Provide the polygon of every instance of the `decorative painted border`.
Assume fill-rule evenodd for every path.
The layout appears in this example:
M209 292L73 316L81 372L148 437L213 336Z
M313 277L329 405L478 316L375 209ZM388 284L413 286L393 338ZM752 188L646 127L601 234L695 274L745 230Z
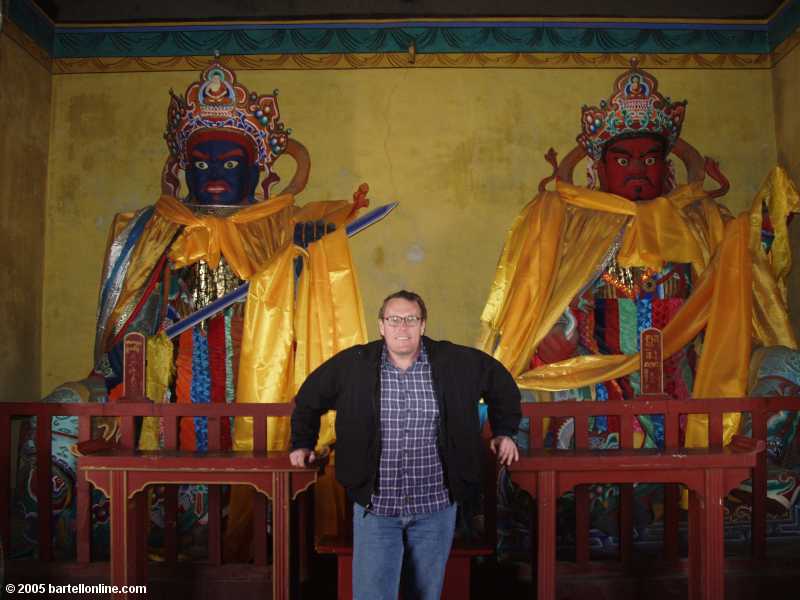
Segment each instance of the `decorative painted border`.
M769 68L797 45L795 30L800 22L800 0L787 0L770 19L759 21L634 21L530 19L428 20L294 22L188 23L85 26L55 24L30 0L10 0L9 16L52 60L53 73L69 73L195 70L218 52L232 65L241 69L348 69L371 68L590 68L627 66L630 56L638 56L644 65L665 68Z
M403 52L413 45L418 54L571 53L669 53L690 54L701 53L765 54L770 51L767 25L740 26L710 25L636 24L606 23L573 25L565 23L453 23L424 22L356 25L325 24L180 26L137 27L134 31L127 28L56 28L52 57L57 59L94 57L117 58L138 56L157 57L176 57L202 54L245 55L381 54Z
M743 55L725 54L685 54L533 53L486 53L418 54L404 52L398 53L355 54L299 54L222 56L220 60L227 66L236 70L298 70L321 69L328 70L378 68L628 68L632 57L639 57L641 66L648 68L769 69L774 64L770 54ZM54 59L52 73L65 74L158 71L196 71L207 67L210 58L207 54L183 57L159 57Z

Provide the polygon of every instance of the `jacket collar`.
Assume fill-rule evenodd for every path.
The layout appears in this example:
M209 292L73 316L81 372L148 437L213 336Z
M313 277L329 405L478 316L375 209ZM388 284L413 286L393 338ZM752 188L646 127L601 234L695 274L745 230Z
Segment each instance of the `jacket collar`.
M372 362L379 364L384 345L384 341L382 338L368 343L365 347L366 349L367 358ZM429 361L433 361L436 351L437 341L423 335L421 339L428 357Z

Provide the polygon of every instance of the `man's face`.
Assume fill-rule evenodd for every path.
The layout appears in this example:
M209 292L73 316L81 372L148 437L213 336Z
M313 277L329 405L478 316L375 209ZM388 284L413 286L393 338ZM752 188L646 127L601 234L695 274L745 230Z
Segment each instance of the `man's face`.
M648 136L642 136L610 141L604 155L598 163L598 173L603 191L619 195L633 201L650 200L663 194L667 172L667 164L664 149L664 142L660 139Z
M245 146L230 140L206 140L194 146L189 153L189 166L186 172L186 179L192 201L201 204L236 205L243 203L253 195L258 179L258 166L249 164Z
M417 303L400 298L394 298L388 302L384 308L383 319L378 322L380 332L390 353L395 356L411 356L417 353L420 347L422 335L426 326L424 321L420 321L413 325L408 325L404 323L394 326L387 322L386 318L392 316L405 317L411 315L421 317L420 307Z

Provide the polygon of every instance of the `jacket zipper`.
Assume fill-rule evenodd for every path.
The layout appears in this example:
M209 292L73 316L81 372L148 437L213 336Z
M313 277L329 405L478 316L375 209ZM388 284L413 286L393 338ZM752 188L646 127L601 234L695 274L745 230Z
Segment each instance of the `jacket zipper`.
M447 418L447 411L440 384L436 367L434 352L430 344L426 344L426 350L428 354L431 365L431 373L434 391L436 397L439 410L439 432L437 443L437 449L442 467L443 473L443 479L449 494L452 496L447 463L445 459L446 450L446 446L448 442L446 422Z
M381 392L380 383L380 375L381 362L379 357L373 371L375 377L374 384L374 389L372 397L373 418L376 444L372 484L370 494L370 498L368 501L368 508L371 508L371 499L376 491L376 483L379 475L380 459L381 438L380 421L380 396Z

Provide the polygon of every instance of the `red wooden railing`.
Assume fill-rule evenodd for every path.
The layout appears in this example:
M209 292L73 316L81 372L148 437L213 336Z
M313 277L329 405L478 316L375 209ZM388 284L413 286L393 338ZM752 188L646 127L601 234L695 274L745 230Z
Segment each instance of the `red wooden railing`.
M0 534L6 546L8 556L13 550L10 546L10 478L12 474L10 467L12 451L11 420L15 417L36 417L36 472L35 493L37 500L39 561L53 560L51 518L46 517L52 514L51 491L51 418L57 416L74 416L78 418L78 441L90 440L92 417L118 417L120 430L118 448L136 448L135 418L149 416L164 419L165 450L178 450L178 426L180 417L208 417L208 450L213 451L221 448L221 420L230 417L253 417L253 451L264 452L267 446L267 417L289 417L293 408L292 404L156 404L149 402L119 402L100 404L22 402L0 403ZM78 562L88 563L91 555L91 505L90 486L78 470L75 491L76 515L76 546ZM222 508L219 486L208 486L208 562L217 565L222 564ZM256 565L266 565L268 561L266 498L253 492L254 561ZM167 486L165 502L165 561L169 564L177 563L178 549L176 526L177 520L177 486ZM231 459L235 461L235 453L231 453Z
M800 397L765 397L696 399L683 401L674 400L664 396L646 396L633 401L523 403L523 416L530 418L529 444L531 448L542 448L544 443L544 419L555 417L574 417L575 448L586 449L589 443L589 417L621 415L663 415L665 424L665 448L679 450L679 415L706 414L708 418L708 438L710 447L723 447L723 414L733 412L750 413L752 421L752 438L766 441L769 416L781 411L800 411ZM761 453L752 481L752 510L751 517L752 539L752 557L758 559L766 558L766 517L767 465L765 453ZM664 557L669 563L679 559L678 537L679 485L665 485L664 524ZM576 521L576 562L583 565L589 561L589 495L587 486L577 486L575 493ZM622 484L620 499L620 557L623 563L630 563L632 545L633 497L631 484ZM623 417L620 421L620 441L622 447L632 448L633 426L631 419Z
M35 491L38 502L38 541L40 562L53 559L51 519L42 517L52 513L50 485L51 461L51 419L55 416L77 416L79 425L78 440L89 440L92 417L120 417L120 447L136 447L134 418L148 416L164 418L165 449L178 449L178 424L181 417L208 416L209 450L220 449L221 419L229 417L254 417L253 448L257 451L266 449L267 430L266 417L288 417L293 407L287 404L154 404L149 402L93 404L16 403L0 403L0 534L10 555L10 478L13 474L10 467L12 451L11 422L13 417L37 417L36 442L37 446ZM751 413L753 438L766 440L767 422L770 415L783 410L800 411L800 397L736 398L699 399L683 401L651 396L633 400L634 414L669 415L704 412L709 415L709 441L712 446L722 446L722 415L727 412ZM544 436L543 420L548 417L575 417L575 443L579 448L588 446L588 417L615 414L614 402L523 403L523 415L531 418L529 442L532 448L542 448ZM762 457L754 474L752 500L752 554L754 558L766 558L766 497L767 475L766 457ZM90 488L78 472L75 492L77 561L89 563L91 546L91 515ZM678 560L678 513L679 490L677 486L667 486L665 490L664 554L667 561ZM209 534L208 563L218 565L222 562L221 500L218 487L209 485ZM588 534L589 530L588 493L585 487L581 486L576 490L576 560L582 564L589 560ZM266 502L263 496L254 493L254 532L255 564L264 566L268 561ZM166 522L173 526L165 528L165 560L169 565L177 562L178 548L175 526L177 510L177 488L169 486L166 499ZM623 487L620 515L621 548L623 561L630 559L632 535L632 491ZM665 439L667 448L678 448L679 433L674 419L665 418ZM621 418L621 440L632 440L632 422Z

